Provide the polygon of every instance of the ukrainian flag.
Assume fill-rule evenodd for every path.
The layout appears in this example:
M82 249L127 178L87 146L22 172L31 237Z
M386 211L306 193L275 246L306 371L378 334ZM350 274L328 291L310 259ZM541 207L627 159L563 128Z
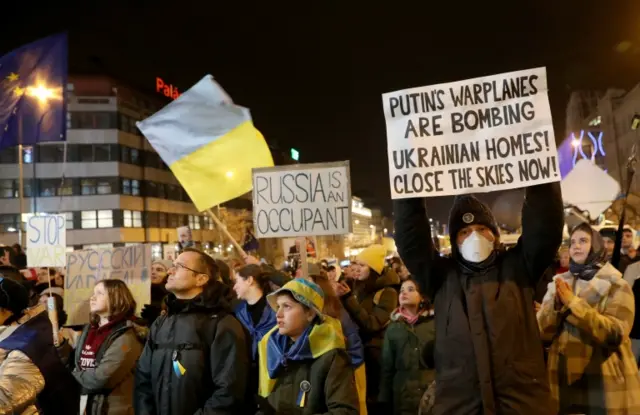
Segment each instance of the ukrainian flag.
M234 104L226 93L213 79L212 75L207 75L175 100L150 117L137 123L138 127L171 170L187 192L198 210L202 211L240 196L252 190L252 168L267 167L274 165L271 153L263 136L254 126L248 109Z

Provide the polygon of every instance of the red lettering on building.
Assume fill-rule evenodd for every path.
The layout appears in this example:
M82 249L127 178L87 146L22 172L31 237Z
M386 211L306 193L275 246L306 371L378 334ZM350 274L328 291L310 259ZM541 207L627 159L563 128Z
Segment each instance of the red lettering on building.
M168 84L164 82L162 78L156 76L156 92L160 93L167 97L176 100L181 94L176 86L171 85L173 84Z

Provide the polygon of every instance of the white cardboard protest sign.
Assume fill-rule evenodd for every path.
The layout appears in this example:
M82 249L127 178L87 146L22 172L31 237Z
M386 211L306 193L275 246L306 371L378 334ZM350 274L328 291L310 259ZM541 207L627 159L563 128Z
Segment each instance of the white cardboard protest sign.
M67 254L67 260L64 296L64 308L68 316L67 325L85 324L89 321L90 313L89 302L96 284L104 279L119 279L124 281L131 292L137 304L136 314L139 315L144 305L150 303L150 296L151 284L150 273L152 258L150 244L139 244L130 246L99 249L89 249L71 252Z
M442 196L512 189L561 180L547 90L546 68L537 68L456 82L409 89L383 94L383 104L386 123L391 192L393 199L430 196Z
M27 267L64 267L66 264L66 218L62 215L47 215L41 216L31 215L27 220Z
M349 161L326 163L288 165L253 169L253 217L255 236L259 238L335 235L351 233L351 194Z

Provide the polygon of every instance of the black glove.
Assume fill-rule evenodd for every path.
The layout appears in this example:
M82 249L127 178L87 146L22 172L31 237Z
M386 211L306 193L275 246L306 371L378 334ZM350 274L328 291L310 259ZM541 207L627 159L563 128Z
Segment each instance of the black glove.
M141 317L148 322L150 326L161 313L161 307L155 305L147 304L145 304L141 312Z
M256 403L258 407L258 414L265 415L276 415L276 410L272 407L268 401L268 399L263 397L259 395L256 395Z

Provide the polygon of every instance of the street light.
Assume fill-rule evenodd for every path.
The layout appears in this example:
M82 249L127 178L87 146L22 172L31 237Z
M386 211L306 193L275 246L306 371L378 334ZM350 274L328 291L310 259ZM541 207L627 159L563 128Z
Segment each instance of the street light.
M41 81L37 81L35 85L26 87L23 91L24 95L36 99L40 107L46 107L50 100L62 100L62 87L54 88L47 87L45 83ZM24 210L24 190L23 157L22 118L20 114L18 117L18 145L19 175L19 202L20 214L19 239L20 245L23 245L23 234L22 217ZM42 115L40 121L41 122L48 111L45 111ZM38 131L40 127L40 122L38 126Z

